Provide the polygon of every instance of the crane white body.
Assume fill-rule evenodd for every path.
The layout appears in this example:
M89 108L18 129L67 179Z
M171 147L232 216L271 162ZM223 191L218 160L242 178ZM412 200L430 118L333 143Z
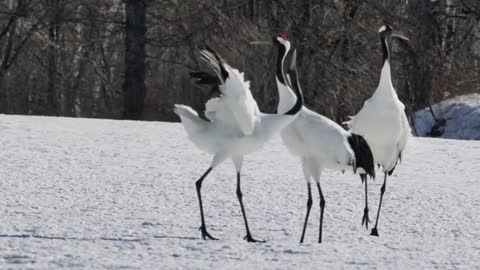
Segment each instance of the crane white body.
M184 105L175 105L175 111L180 117L189 139L200 149L211 154L214 154L225 157L222 159L233 157L240 157L259 150L270 138L288 124L296 116L271 115L262 113L258 113L253 120L252 125L252 130L250 134L246 134L242 129L235 125L236 121L232 114L227 110L217 115L222 115L222 121L215 117L209 116L210 122L201 119L195 111L189 107Z
M310 162L315 163L318 168L345 169L350 168L354 165L355 159L354 153L347 140L350 134L335 122L311 110L304 106L296 120L281 132L281 137L283 141L290 153L301 158L302 160L311 160ZM315 178L314 181L319 181L318 176L312 172L308 174ZM305 181L311 181L311 178L305 177Z
M405 106L399 99L391 81L391 74L390 65L387 60L382 69L379 85L373 95L365 101L361 110L347 123L351 131L363 136L369 144L374 156L375 163L380 165L385 172L390 172L395 167L400 156L405 147L411 132L411 130L404 110Z
M254 120L252 124L252 133L247 135L239 127L232 125L225 125L225 122L215 119L210 122L201 119L195 111L189 107L184 105L175 105L175 111L180 117L189 138L198 148L208 153L217 155L220 160L216 162L220 162L227 158L240 157L259 150L270 138L284 127L289 124L289 119L292 119L296 116L281 116L259 113ZM235 119L230 116L224 120L235 124ZM213 167L219 163L212 163Z

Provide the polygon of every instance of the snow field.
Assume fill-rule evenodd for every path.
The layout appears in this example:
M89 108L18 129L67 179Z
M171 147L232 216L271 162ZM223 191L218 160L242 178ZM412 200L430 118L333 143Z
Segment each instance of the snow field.
M0 269L177 269L246 268L292 269L480 269L480 142L414 138L409 143L404 159L388 182L379 227L380 238L373 237L360 225L363 212L364 190L359 177L349 172L326 171L321 179L326 201L323 244L317 244L319 219L318 194L314 188L314 202L304 245L298 245L305 211L307 192L299 161L289 155L278 136L261 151L246 157L242 174L242 191L252 233L255 238L267 240L266 244L250 244L242 239L245 234L240 208L235 193L236 184L234 166L228 161L216 168L204 182L203 191L207 228L220 241L203 241L198 230L200 219L194 181L207 169L211 157L197 150L188 140L181 124L167 123L15 116L0 115L0 188ZM374 222L382 179L378 170L377 181L369 183L370 219Z

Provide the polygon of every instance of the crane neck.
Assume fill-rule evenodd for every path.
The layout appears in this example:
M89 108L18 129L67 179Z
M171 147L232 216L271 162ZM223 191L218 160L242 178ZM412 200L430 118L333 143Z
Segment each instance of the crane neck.
M292 62L290 66L289 72L290 82L291 86L296 97L296 101L289 111L284 114L286 115L294 115L300 112L302 109L304 105L304 99L303 94L299 80L298 75L298 70L296 64L296 51L294 51L294 53L292 57Z
M276 65L277 72L276 75L279 82L286 85L286 80L283 66L288 52L290 49L290 45L291 44L288 43L284 44L279 44L277 60Z
M391 74L391 68L389 60L385 61L381 71L379 83L376 92L373 94L376 96L393 97L397 96L395 89L394 90Z
M374 96L378 96L389 99L393 98L397 96L396 92L393 86L391 71L390 58L390 49L387 40L388 34L383 33L379 35L380 39L383 56L382 67L379 83L377 89L374 94Z
M392 77L391 76L390 54L389 46L387 41L387 37L385 35L381 35L380 37L381 45L383 56L382 68L380 76L379 87L381 89L393 89ZM390 92L392 91L387 91Z
M276 81L279 97L277 109L277 113L281 114L286 112L295 104L296 100L296 96L294 92L288 87L286 75L284 69L284 64L287 55L291 47L288 42L285 44L278 44L279 48L278 47L278 52L276 64Z
M385 35L381 35L380 38L381 45L383 56L383 64L385 64L385 62L390 61L390 52L387 40L387 37Z

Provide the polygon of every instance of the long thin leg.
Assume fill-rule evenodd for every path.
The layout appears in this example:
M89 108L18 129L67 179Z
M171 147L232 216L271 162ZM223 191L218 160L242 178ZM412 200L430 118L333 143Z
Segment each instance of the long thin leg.
M241 187L240 172L237 172L237 189L236 191L238 199L240 203L242 213L244 220L247 235L243 238L245 239L249 242L264 242L266 241L256 240L251 236L251 234L249 228L245 210L244 207L242 197L243 199L243 195L241 191Z
M377 228L380 212L382 204L384 194L386 189L387 173L385 171L384 182L381 188L381 192L379 205L377 214L376 221L374 228L372 228L371 233L371 235L375 236L379 236Z
M200 179L196 181L196 188L199 201L201 218L201 225L200 230L202 234L202 238L205 240L209 239L212 240L218 240L218 239L213 237L207 232L205 223L203 207L201 193L201 188L203 180L205 179L207 175L211 172L213 168L211 166L200 178Z
M307 210L304 223L303 229L300 241L300 243L303 243L306 230L308 220L312 204L312 203L311 184L309 183L307 184L308 190L308 195L307 206Z
M323 220L325 204L325 201L322 190L319 182L317 182L317 187L319 192L320 198L320 211L321 209L320 215L320 219L319 236L319 243L323 242L322 241L322 236Z
M367 179L367 175L365 174L360 174L360 176L363 183L364 181L365 187L365 203L364 214L362 220L362 225L366 224L365 225L367 230L368 230L368 225L370 222L369 215L368 202L368 198Z

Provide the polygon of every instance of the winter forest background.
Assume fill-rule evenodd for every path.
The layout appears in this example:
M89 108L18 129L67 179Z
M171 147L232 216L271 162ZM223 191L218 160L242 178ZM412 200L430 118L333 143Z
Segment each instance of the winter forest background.
M274 66L276 52L272 46L251 46L250 41L268 40L280 33L287 33L294 45L299 48L300 75L308 106L340 123L358 111L362 103L373 91L377 84L381 65L381 54L377 33L378 28L384 23L388 23L411 39L409 43L393 41L393 68L394 82L401 100L405 103L409 114L450 97L480 91L480 0L305 0L299 1L277 0L216 1L210 0L137 0L0 0L0 113L175 121L173 103L185 103L201 111L211 89L195 86L188 73L201 67L198 56L198 49L207 44L220 52L232 65L246 72L247 77L252 83L252 92L263 111L274 112L277 100Z

